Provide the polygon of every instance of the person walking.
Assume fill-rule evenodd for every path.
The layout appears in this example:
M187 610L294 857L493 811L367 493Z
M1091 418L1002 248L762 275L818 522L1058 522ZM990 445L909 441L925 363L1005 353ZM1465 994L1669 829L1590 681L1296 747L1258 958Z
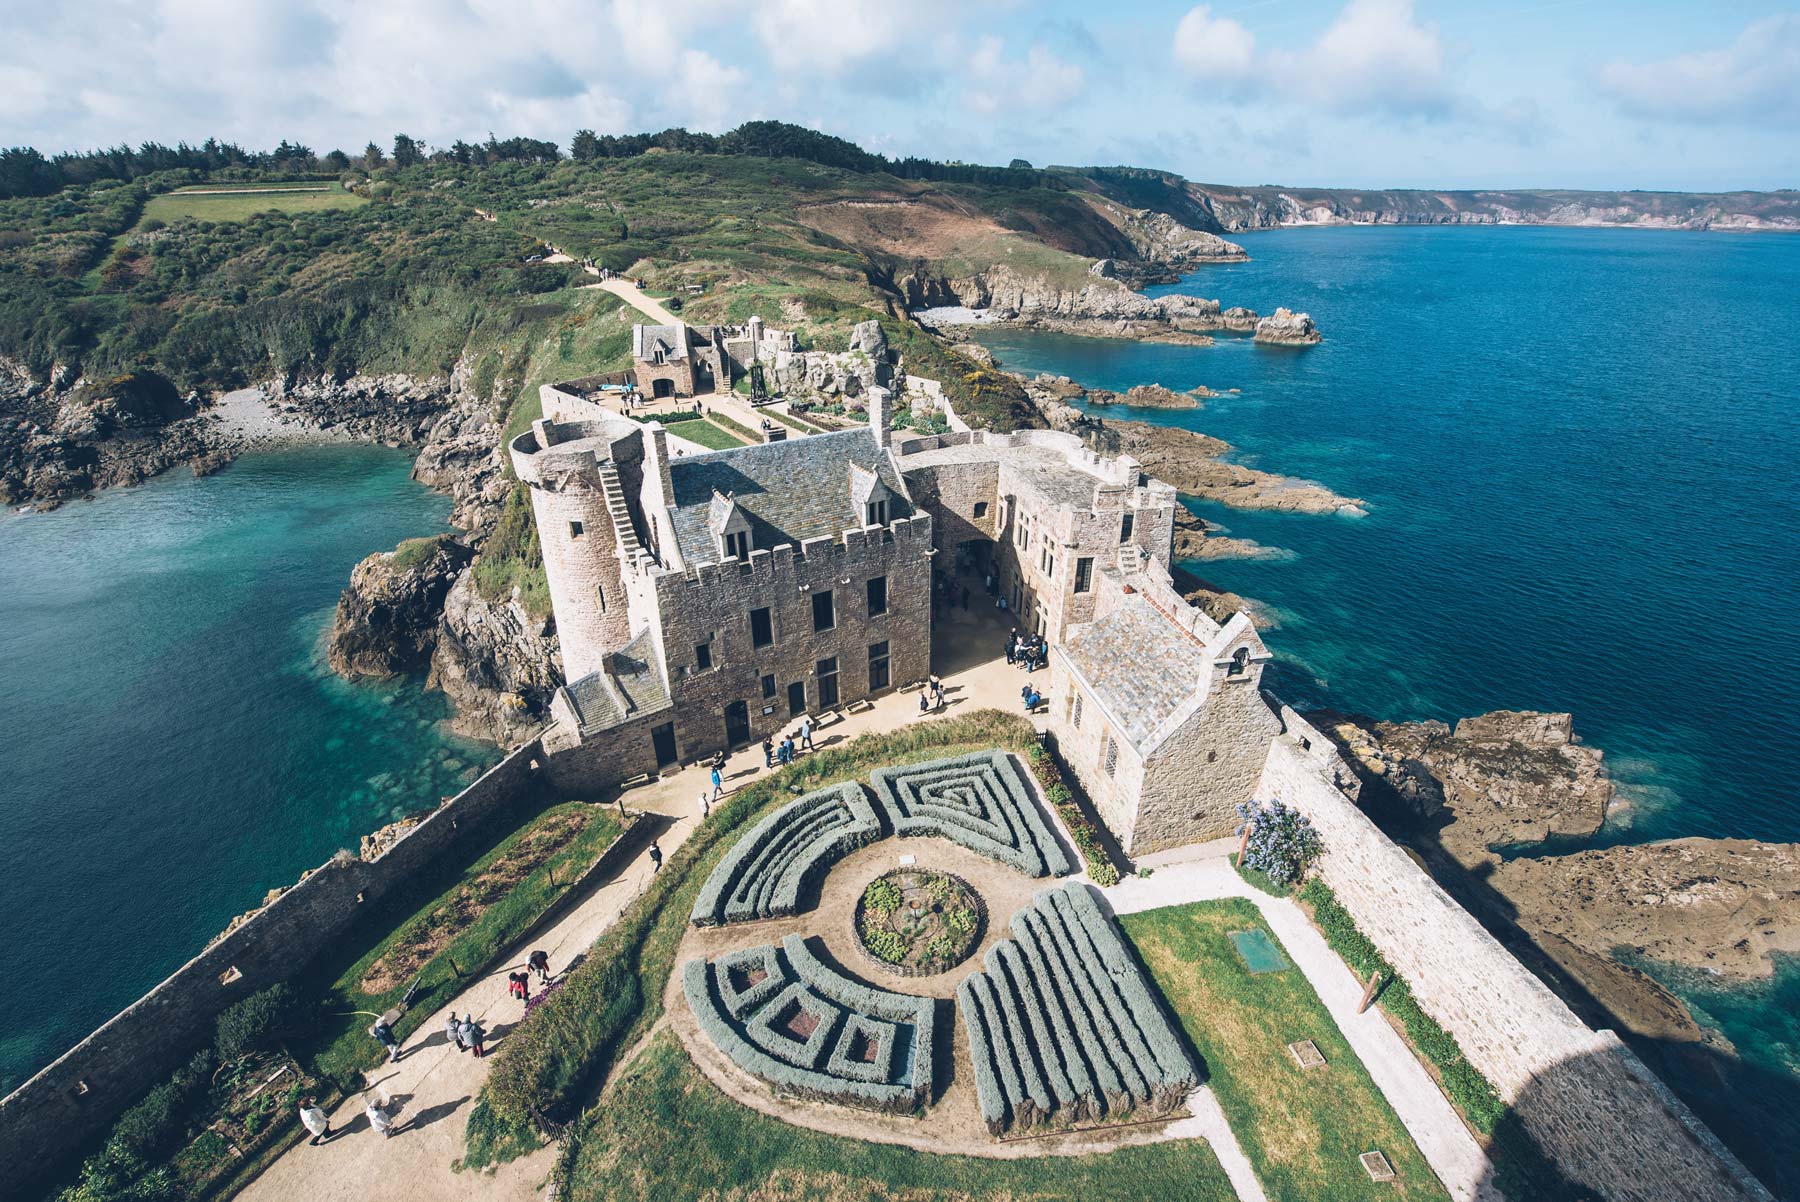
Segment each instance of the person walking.
M919 713L923 715L929 712L928 689L921 685L919 696Z
M479 1023L471 1015L465 1015L461 1029L463 1040L473 1051L477 1059L481 1058L484 1054L483 1044L485 1039L485 1032Z
M392 1137L396 1131L396 1127L394 1123L376 1100L370 1098L365 1105L365 1113L373 1130L384 1137Z
M508 994L528 1006L530 991L530 979L528 973L516 971L508 974Z
M723 778L719 767L715 765L711 771L712 796L713 800L717 800L722 794L722 788Z
M657 842L653 840L648 850L648 854L653 866L653 874L659 872L663 862L663 854Z
M1030 689L1025 700L1025 708L1027 713L1035 713L1042 702L1041 695L1034 689Z
M328 1116L317 1105L314 1099L309 1097L302 1100L299 1106L299 1114L301 1122L310 1135L309 1145L317 1145L329 1138L332 1133Z
M1015 665L1017 656L1018 636L1017 628L1013 628L1007 639L1005 654L1007 665Z
M461 1024L454 1012L450 1012L446 1020L445 1027L448 1042L453 1043L461 1053L468 1050L464 1037Z
M780 750L780 760L782 764L787 765L793 762L795 751L795 745L792 735L784 736Z
M771 737L765 737L762 741L762 747L765 758L765 770L772 769L775 765L775 754L774 745Z
M808 751L814 750L813 729L809 714L802 717L798 732L800 736L801 746Z
M700 798L702 821L705 821L710 815L710 808L711 804L710 799L704 791Z
M551 979L551 973L548 966L548 954L542 950L534 950L528 958L528 969L540 975L547 985Z
M382 1017L377 1019L368 1032L386 1049L389 1063L394 1062L401 1058L401 1045L386 1018Z

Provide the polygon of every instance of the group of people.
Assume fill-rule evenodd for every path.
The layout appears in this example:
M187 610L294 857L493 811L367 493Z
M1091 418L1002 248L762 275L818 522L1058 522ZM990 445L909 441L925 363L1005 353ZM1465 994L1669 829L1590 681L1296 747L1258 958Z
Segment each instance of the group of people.
M300 1100L299 1115L303 1126L310 1135L309 1144L316 1145L329 1140L334 1134L328 1116L312 1096ZM373 1130L385 1137L391 1137L401 1129L378 1100L365 1096L365 1114Z
M532 952L528 958L525 970L508 973L508 994L529 1008L531 996L531 983L533 974L539 977L547 987L553 978L548 965L548 953L540 949Z
M1048 645L1043 636L1038 634L1024 635L1015 626L1011 631L1006 644L1006 660L1009 665L1023 665L1028 674L1047 667Z
M765 759L765 771L791 764L800 750L815 751L813 736L814 727L809 715L803 715L799 725L794 732L784 735L778 745L771 735L762 739L762 748ZM718 772L714 770L715 790L718 783Z
M946 692L941 680L936 674L932 674L926 683L921 685L919 699L919 713L924 713L942 711L946 704Z

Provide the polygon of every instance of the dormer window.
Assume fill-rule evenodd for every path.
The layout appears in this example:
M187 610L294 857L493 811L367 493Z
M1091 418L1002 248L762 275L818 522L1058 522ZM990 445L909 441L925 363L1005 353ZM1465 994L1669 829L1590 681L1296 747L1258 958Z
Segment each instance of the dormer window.
M885 526L887 522L887 504L886 499L869 501L865 508L866 518L865 524L871 526Z
M747 559L749 552L749 536L747 532L741 531L734 531L726 534L724 538L724 553L727 558Z
M1249 649L1240 647L1232 656L1227 671L1228 677L1235 677L1245 675L1248 670L1251 654Z

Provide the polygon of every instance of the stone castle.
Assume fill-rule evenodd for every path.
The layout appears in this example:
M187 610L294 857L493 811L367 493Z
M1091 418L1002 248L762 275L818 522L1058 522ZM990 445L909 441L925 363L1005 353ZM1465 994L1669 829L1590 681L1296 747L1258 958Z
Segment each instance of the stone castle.
M555 726L545 746L617 780L664 770L778 734L800 716L837 710L921 681L931 672L934 577L960 581L1050 645L1049 677L1039 679L1059 748L1122 845L1133 854L1229 834L1237 805L1252 798L1278 720L1258 691L1267 651L1245 616L1220 625L1181 599L1169 577L1176 490L1143 474L1134 459L1098 457L1071 435L1041 431L890 436L887 391L870 389L870 426L732 450L674 457L662 426L629 420L548 386L543 418L509 447L518 476L529 485L568 679L552 705Z

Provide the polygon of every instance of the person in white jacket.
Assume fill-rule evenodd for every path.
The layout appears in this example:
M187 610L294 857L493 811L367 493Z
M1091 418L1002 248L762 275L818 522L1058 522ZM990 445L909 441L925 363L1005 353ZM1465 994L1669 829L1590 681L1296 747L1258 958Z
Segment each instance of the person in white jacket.
M301 1100L299 1111L301 1122L312 1137L308 1144L316 1145L329 1138L331 1131L329 1119L325 1112L319 1108L311 1097Z
M381 1107L377 1100L371 1099L366 1104L365 1112L373 1130L384 1137L391 1137L396 1132L396 1127L393 1121Z

